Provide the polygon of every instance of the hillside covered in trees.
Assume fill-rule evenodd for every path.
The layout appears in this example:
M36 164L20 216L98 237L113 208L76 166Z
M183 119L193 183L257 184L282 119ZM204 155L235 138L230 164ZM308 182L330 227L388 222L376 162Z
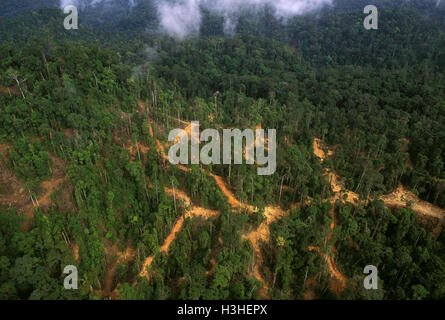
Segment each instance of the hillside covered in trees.
M157 30L157 22L151 1L139 1L137 9L117 11L116 18L100 23L93 11L82 18L79 30L63 30L64 14L49 0L40 8L25 0L21 6L5 0L0 21L0 299L438 299L445 299L445 40L445 22L442 7L435 10L414 0L410 5L381 7L379 29L370 31L363 28L363 12L336 0L336 8L281 21L267 8L256 13L241 13L233 34L224 34L224 18L204 10L200 35L178 40ZM191 121L199 121L204 128L277 128L277 171L271 176L259 176L255 165L172 165L167 159L169 131L176 128L189 129ZM63 287L64 269L69 264L79 268L79 290L67 290ZM369 264L378 267L379 290L365 290L363 268Z

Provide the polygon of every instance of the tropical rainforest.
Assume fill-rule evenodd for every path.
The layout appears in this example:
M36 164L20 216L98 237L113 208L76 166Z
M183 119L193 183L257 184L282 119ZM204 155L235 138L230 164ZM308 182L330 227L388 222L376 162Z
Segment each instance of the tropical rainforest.
M79 30L65 30L62 25L66 16L55 1L4 1L0 5L0 300L35 299L241 299L394 299L398 300L445 299L445 55L445 13L442 6L421 1L379 1L379 30L365 30L362 1L335 1L335 7L280 20L271 8L239 13L234 31L225 33L224 17L202 7L202 23L199 34L180 39L159 31L155 3L150 0L142 0L130 9L117 0L117 9L102 13L99 7L79 11ZM178 127L189 131L191 121L199 121L203 128L272 128L277 130L277 171L271 176L258 176L256 165L172 165L167 159L169 131ZM64 289L65 267L71 265L78 269L78 290ZM378 289L364 289L365 267L371 265L378 269Z

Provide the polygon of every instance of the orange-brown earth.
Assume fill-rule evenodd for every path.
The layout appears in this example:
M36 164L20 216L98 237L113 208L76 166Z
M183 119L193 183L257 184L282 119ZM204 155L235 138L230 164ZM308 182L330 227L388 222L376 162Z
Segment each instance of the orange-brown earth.
M317 276L320 274L316 274L305 281L304 286L305 286L305 290L303 294L303 299L306 300L314 300L316 297L315 293L315 289L318 285Z
M285 211L278 207L265 207L265 220L256 230L242 236L251 241L256 257L252 273L263 285L259 295L263 297L268 297L268 286L261 274L260 269L262 260L260 241L268 242L270 238L270 224L289 214L290 210ZM443 221L445 211L421 200L411 192L400 186L392 193L382 197L388 207L402 207L406 205L406 201L413 201L413 211L419 214L432 216ZM218 216L220 212L198 207L193 207L175 222L172 230L165 240L159 251L167 255L170 246L183 226L185 218L201 217L206 218ZM32 218L34 206L50 206L50 196L54 190L66 181L66 176L58 174L48 181L42 181L41 186L45 191L43 195L32 204L25 205L25 215ZM104 296L118 298L117 290L112 291L112 285L117 266L122 263L130 261L134 258L135 253L133 249L128 248L123 252L119 252L115 254L118 258L108 271L104 281L104 288L101 293ZM338 269L332 256L321 252L320 248L311 246L307 250L318 252L323 257L327 264L331 276L330 289L340 294L347 285L347 280ZM329 179L334 196L331 201L343 199L343 195L347 194L347 202L358 203L358 194L345 190L338 175L327 168L325 172ZM253 206L239 202L221 177L211 174L219 188L227 198L230 205L236 209L245 209L251 214L259 211ZM314 154L323 161L333 154L332 150L327 149L327 155L321 140L316 138L314 142ZM0 195L0 202L4 203L11 199L12 204L29 202L29 198L22 192L14 192L12 198L4 195ZM182 191L165 188L166 192L171 196L183 201L187 207L192 206L190 198ZM154 260L154 256L150 256L144 261L140 277L149 277L148 270ZM156 138L157 149L165 160L168 160L164 147ZM52 156L52 163L65 168L62 161ZM334 209L330 213L332 217L331 229L335 229L336 223ZM10 172L2 169L2 178L6 176L9 180L13 179ZM183 121L181 123L186 125L186 132L190 136L190 123ZM78 247L74 246L74 252L75 260L79 259ZM137 145L144 154L148 151L148 147ZM0 144L0 150L3 154L9 147ZM149 125L150 135L154 136L152 127ZM180 166L180 170L189 171L186 167ZM331 247L331 251L335 254L335 248ZM20 185L18 180L16 186ZM332 233L328 239L331 240ZM132 149L131 154L135 154Z
M434 232L436 236L440 233L442 225L445 221L445 210L440 208L420 199L410 191L405 189L401 184L398 188L391 193L381 197L387 207L392 207L401 208L406 206L408 202L412 203L412 210L419 216L425 216L438 222ZM351 203L357 205L359 201L359 194L345 189L339 176L328 167L325 171L325 175L329 178L331 189L334 194L330 201L334 203L338 200L342 200L346 194L346 201ZM336 266L333 257L321 253L320 248L314 247L310 247L307 249L320 253L327 262L330 273L335 281L330 283L330 288L339 294L346 288L347 279L344 277ZM325 147L320 139L314 138L314 153L322 162L334 154L333 150ZM335 209L331 209L332 220L331 229L333 231L336 226L335 213ZM335 247L331 246L331 252L335 254L336 250ZM359 250L359 246L353 242L355 248ZM332 240L332 232L329 239ZM327 148L327 154L325 151Z
M212 178L213 178L223 194L227 197L228 201L228 203L232 208L239 209L237 208L246 210L250 213L256 212L257 211L253 206L245 204L242 203L237 200L234 195L229 189L224 181L222 177L219 176L214 174L210 174Z
M321 255L326 262L328 267L331 278L329 282L330 289L334 292L335 292L339 295L343 292L347 285L347 279L339 270L336 265L333 257L322 252L321 251L319 247L311 246L309 246L308 249L310 251L314 251Z
M327 155L325 151L324 152L325 147L320 138L314 138L313 147L313 151L315 155L319 158L320 158L321 162L322 162L328 158L329 157L333 155L333 151L329 149L328 148Z
M336 265L333 257L327 254L323 253L319 247L309 246L308 251L314 251L321 255L326 262L330 276L329 285L331 290L335 292L339 295L343 292L347 285L347 278L341 273ZM338 175L330 169L326 167L324 174L329 180L333 196L329 201L334 204L338 200L343 200L344 195L348 195L346 201L350 202L357 203L359 198L357 194L350 191L345 190ZM325 147L320 139L316 138L314 139L313 148L314 154L323 162L335 153L334 151ZM333 207L329 213L331 216L332 221L330 226L331 232L327 239L331 242L333 233L336 226L335 207ZM336 248L332 245L330 245L331 253L336 254Z
M165 188L165 192L171 197L175 198L177 200L182 200L187 209L185 214L178 219L175 223L171 231L160 248L159 252L164 254L168 254L169 248L171 244L176 238L176 234L182 230L186 218L194 218L201 217L205 219L208 219L212 217L218 217L221 213L218 211L212 210L200 207L193 206L191 200L186 193L180 190L175 189ZM146 258L142 266L142 269L139 275L141 277L145 277L149 280L149 274L147 270L152 264L154 259L154 255L153 255Z
M260 269L262 258L260 247L260 241L268 242L270 239L270 224L282 218L290 213L290 210L285 211L278 207L267 207L265 210L265 221L255 230L247 234L242 237L251 241L256 257L252 273L262 284L260 295L263 297L268 297L268 285L261 275ZM330 288L339 294L347 287L347 279L340 271L336 265L333 257L321 251L319 247L309 246L308 250L316 252L321 255L326 262L331 277ZM346 194L346 201L357 204L359 197L356 193L346 190L345 189L338 175L330 169L326 169L325 174L329 179L331 185L331 189L334 194L330 201L343 200ZM225 182L223 178L214 174L210 174L214 179L221 191L226 196L231 207L237 209L245 209L251 214L259 211L252 206L238 201ZM175 224L171 232L164 242L160 249L160 252L167 254L170 246L176 237L176 233L181 230L184 222L184 217L180 217ZM335 152L331 149L325 148L321 140L315 137L314 142L314 154L319 157L322 162ZM201 208L196 208L187 211L186 217L192 217L201 216L207 218L213 216L218 216L219 212ZM186 205L191 205L191 202L187 195L181 191L176 190L166 189L168 194L184 201ZM154 255L146 258L139 276L149 278L148 270L154 259ZM414 199L419 207L426 212L434 212L434 216L438 213L437 208L431 210L432 205L420 202L418 199ZM398 205L402 205L402 199L399 197L393 200L389 195L383 200L387 200L389 206ZM331 209L330 213L332 218L331 229L331 233L327 239L332 240L332 232L336 226L335 209ZM157 149L165 160L168 160L164 147L158 139L156 139ZM313 291L305 293L305 297L313 297ZM180 121L187 128L191 124L184 121ZM330 246L332 255L337 251L333 246ZM183 166L179 166L182 171L189 171L189 169ZM150 123L150 135L154 137L152 128ZM189 130L186 134L190 135ZM310 203L309 199L306 203Z
M120 264L125 264L133 261L136 255L136 251L132 248L128 247L123 251L119 251L119 239L112 245L107 239L104 251L106 256L113 260L104 277L103 284L99 290L93 290L90 287L90 292L96 295L115 300L119 298L119 293L118 289L121 284L114 285L114 281L116 272Z
M130 143L132 142L128 142L126 149L130 152L130 157L131 161L135 161L137 157L138 158L143 161L142 162L144 165L146 160L145 157L146 153L150 150L149 147L138 142L137 141L135 146Z
M80 256L79 253L79 246L76 242L74 245L73 243L73 254L76 261L79 261Z
M228 199L228 203L234 208L239 209L244 209L251 213L257 212L257 209L252 206L240 203L226 185L224 181L221 177L214 174L210 174L214 179L222 192ZM252 242L258 259L261 260L261 255L257 239L266 238L268 239L268 228L265 223L263 225L258 233L251 233L248 237ZM171 232L161 247L162 252L167 253L171 243L175 238L176 233L181 230L184 222L183 217L178 219ZM201 216L205 217L219 215L219 212L209 210L202 208L197 208L194 210L186 212L193 217L197 216ZM285 211L279 210L277 208L266 208L266 212L268 212L266 223L268 222L267 226L275 220L272 218L276 212L280 215ZM154 256L149 256L144 262L140 276L143 277L148 277L147 268L150 267L154 259ZM168 160L164 147L160 141L156 138L157 150L165 160ZM257 263L254 268L253 275L266 287L266 283L262 278L259 272L259 263ZM175 190L178 192L177 196L185 200L186 204L191 204L190 199L184 194ZM181 120L180 123L186 126L186 132L190 137L190 132L191 124ZM184 171L189 171L189 169L180 165L177 167ZM267 286L266 289L262 288L263 296L267 296ZM149 126L151 135L153 136L153 130L150 122ZM173 191L167 188L166 191L171 196Z
M412 192L408 190L401 184L392 193L385 195L381 197L387 207L401 208L405 207L409 204L411 204L411 208L413 212L417 214L418 219L423 223L433 226L433 233L436 238L439 236L445 222L445 210L430 203L422 200Z
M10 146L0 144L0 203L10 208L14 207L18 209L18 213L22 213L25 207L32 202L30 196L29 192L26 191L21 181L16 178L15 174L11 171L7 165L6 160Z
M290 210L285 211L279 207L266 207L264 211L265 220L261 223L257 229L250 232L246 234L242 235L242 238L251 241L253 249L257 258L254 262L252 273L253 276L262 283L262 287L259 293L262 298L268 298L269 296L268 292L269 288L267 283L261 274L261 266L263 261L261 249L261 241L266 243L270 241L270 225L276 221L280 220L285 216L290 214Z
M6 87L0 86L0 92L9 94L10 95L14 94L15 95L20 95L20 93L15 86L11 87Z
M34 208L45 208L51 206L51 194L67 180L64 170L65 170L65 165L64 161L54 155L50 154L51 162L51 167L52 177L48 180L43 181L39 184L44 193L38 198L34 198L29 191L25 192L23 185L6 165L0 161L0 166L2 169L0 175L0 182L3 186L8 185L10 186L8 194L4 195L0 195L0 203L6 204L10 207L18 207L20 213L21 211L26 218L22 229L26 232L28 230L30 221L34 216ZM9 146L2 145L4 146L0 146L0 153L5 157L6 157Z
M51 166L52 176L49 180L43 181L39 184L44 192L34 203L30 205L25 208L25 215L27 219L24 225L24 230L28 230L30 220L34 217L34 209L39 207L44 208L51 206L51 197L52 193L60 187L64 183L68 181L67 177L65 175L65 164L63 160L51 154Z
M263 297L268 297L268 285L260 273L262 258L260 247L260 241L268 242L270 237L269 225L289 214L290 210L285 211L278 207L266 207L264 214L266 219L256 230L242 236L251 241L256 257L252 273L263 285L259 295ZM419 214L434 217L444 221L444 210L420 199L411 192L400 186L392 193L381 198L388 207L404 207L409 200L413 203L413 211ZM168 249L176 237L176 233L182 229L185 218L201 217L206 218L218 216L220 212L198 207L191 208L186 214L178 219L160 249L161 253L168 254ZM25 215L32 218L34 206L50 206L50 197L53 191L66 181L66 177L58 171L50 180L42 182L41 186L45 191L43 195L32 204L25 204ZM108 271L104 283L104 289L100 292L104 296L118 298L117 286L115 290L111 291L115 272L118 264L133 260L135 253L133 249L127 247L127 251L116 253L117 260ZM338 269L332 256L321 252L320 248L311 246L307 250L318 252L323 257L327 264L331 276L330 289L340 294L347 285L347 280ZM329 179L334 196L330 201L342 200L344 195L347 195L346 202L358 203L358 194L345 190L338 175L330 169L326 169L325 174ZM245 209L251 214L259 211L253 206L239 202L226 184L222 177L211 174L219 188L227 198L230 205L236 209ZM22 189L19 193L15 188L12 197L7 195L0 195L0 202L4 203L11 199L11 205L28 203L29 199ZM333 150L324 147L320 139L314 138L314 154L320 158L322 162L333 154ZM184 201L185 206L192 206L190 198L183 192L166 188L166 192L171 196ZM147 270L153 262L154 256L150 256L144 261L140 277L149 277ZM164 147L158 139L156 139L157 149L163 158L168 161ZM4 180L5 175L8 180L13 180L13 175L7 170L2 170L0 177ZM63 161L53 156L51 156L52 164L64 168ZM334 208L330 213L332 217L331 231L336 225ZM190 122L180 121L185 126L187 134L190 135ZM148 147L138 144L139 149L144 153L148 152ZM79 259L78 247L74 246L74 252L75 260ZM3 154L8 150L8 146L0 145L0 150ZM179 166L182 171L190 171L185 166ZM149 126L150 135L154 137L153 128ZM335 248L331 245L331 252L335 253ZM332 232L328 239L332 240ZM305 292L305 296L313 296ZM132 148L130 153L135 154ZM18 180L16 186L20 186Z
M381 198L385 203L389 207L405 207L408 201L412 203L412 210L419 215L423 215L435 218L442 221L445 221L445 210L420 199L412 192L404 188L403 185L399 185L398 188L391 193L387 195L382 196Z
M262 256L260 246L260 242L263 241L268 242L270 237L270 224L289 214L291 210L285 211L278 207L266 207L264 212L266 220L255 230L243 236L243 238L251 241L256 257L252 273L253 276L262 283L262 287L260 291L260 296L264 298L268 298L268 288L267 283L263 278L260 271L262 260ZM216 183L224 195L227 197L229 205L233 208L246 210L251 214L257 212L258 210L252 206L247 204L244 204L237 200L226 184L223 178L214 174L210 174L214 179ZM141 275L147 276L146 269L153 261L153 257L148 257L141 273ZM165 159L166 157L164 147L157 139L157 149ZM173 229L172 233L176 234L176 228L180 228L175 226ZM168 240L175 239L172 234ZM182 123L187 125L186 129L189 125L189 123L184 122ZM318 143L317 147L322 144L318 139ZM189 170L186 168L182 167L181 170ZM179 222L182 226L183 221L179 220ZM338 183L337 182L334 177L334 183ZM169 241L167 247L168 248L171 241Z
M427 216L438 219L442 221L445 219L445 210L433 205L430 203L422 200L412 192L406 189L403 185L399 184L399 186L391 193L381 197L387 207L396 207L398 208L405 207L409 200L412 204L412 210L417 214ZM339 176L330 169L326 169L326 174L328 174L331 184L331 188L334 194L338 194L341 199L344 194L348 196L347 201L353 203L357 203L359 198L358 194L345 189ZM323 161L333 154L333 150L328 150L328 154L326 155L323 149L325 149L320 139L315 138L314 141L314 154L318 156ZM406 140L408 144L410 142L405 139L401 139Z

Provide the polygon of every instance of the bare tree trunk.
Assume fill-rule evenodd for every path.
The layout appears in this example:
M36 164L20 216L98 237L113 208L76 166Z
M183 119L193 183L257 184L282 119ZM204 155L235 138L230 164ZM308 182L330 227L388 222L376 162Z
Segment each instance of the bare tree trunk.
M175 189L173 182L173 180L172 182L171 180L173 189L174 200L175 212L177 216L176 200Z
M44 63L45 66L47 71L48 76L49 78L50 74L47 62L46 56L44 52L43 53L43 49L41 52Z
M26 100L26 98L20 84L20 81L19 81L17 76L15 74L14 76L14 80L16 81L17 85L18 86L24 100L25 98Z

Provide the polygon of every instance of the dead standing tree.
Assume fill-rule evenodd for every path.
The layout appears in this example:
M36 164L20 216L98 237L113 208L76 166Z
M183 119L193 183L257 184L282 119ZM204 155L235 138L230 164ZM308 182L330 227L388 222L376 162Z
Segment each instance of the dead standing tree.
M19 75L17 71L13 70L9 70L8 73L11 78L15 81L20 91L23 98L24 99L26 99L22 88L21 83L25 82L27 80L26 78L20 81L19 79Z

